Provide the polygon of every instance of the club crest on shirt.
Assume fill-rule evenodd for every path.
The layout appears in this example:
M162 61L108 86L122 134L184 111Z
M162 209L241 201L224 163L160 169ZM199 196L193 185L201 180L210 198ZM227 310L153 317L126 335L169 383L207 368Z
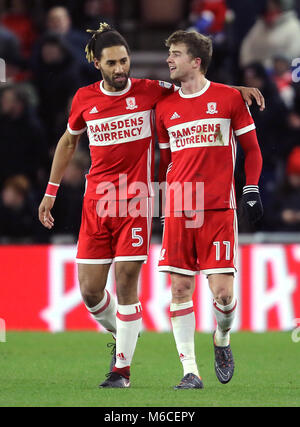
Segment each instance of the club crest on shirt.
M129 110L133 110L139 107L136 105L136 101L135 97L128 97L127 99L126 97L126 101L127 107L125 108Z
M207 109L206 113L209 114L216 114L218 113L217 108L217 103L215 102L211 102L207 104Z

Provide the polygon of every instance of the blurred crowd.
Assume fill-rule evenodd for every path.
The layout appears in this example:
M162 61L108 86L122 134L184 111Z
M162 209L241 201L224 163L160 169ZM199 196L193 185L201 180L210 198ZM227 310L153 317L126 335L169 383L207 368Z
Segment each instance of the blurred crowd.
M162 13L161 0L88 0L59 2L48 0L0 0L0 57L6 61L6 81L0 83L0 243L17 243L76 242L80 223L82 198L85 184L85 176L90 164L87 136L83 136L77 151L64 176L53 211L56 226L49 232L40 225L37 218L37 209L46 187L55 147L65 129L72 97L78 88L100 79L99 71L86 61L84 49L89 37L85 29L97 29L101 21L109 22L129 40L132 50L145 50L164 49L164 37L177 28L195 29L214 38L214 56L207 78L226 84L258 87L266 99L266 109L262 112L255 104L250 107L257 129L257 133L264 160L260 186L265 212L263 219L254 228L240 215L240 232L267 231L300 231L300 0L168 0L169 13ZM243 153L238 151L236 172L236 191L239 199L244 184ZM145 31L161 35L161 47L151 46L151 38L143 37ZM155 221L154 233L160 234L160 228Z

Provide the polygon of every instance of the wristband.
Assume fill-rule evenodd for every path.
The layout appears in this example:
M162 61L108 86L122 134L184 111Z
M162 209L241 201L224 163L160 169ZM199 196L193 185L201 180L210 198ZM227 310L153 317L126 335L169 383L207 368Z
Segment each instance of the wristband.
M46 189L45 196L47 196L55 198L60 184L57 184L50 182L49 181Z
M259 189L258 185L245 185L243 188L243 194L252 193L259 193Z

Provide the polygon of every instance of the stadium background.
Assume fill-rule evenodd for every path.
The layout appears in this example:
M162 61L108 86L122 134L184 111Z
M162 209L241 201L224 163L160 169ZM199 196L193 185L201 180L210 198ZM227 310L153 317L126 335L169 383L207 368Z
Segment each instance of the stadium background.
M86 137L82 137L79 148L64 177L54 209L55 227L52 232L45 229L38 222L37 209L44 192L56 143L65 129L72 96L79 87L100 79L99 73L85 60L84 47L87 41L86 28L97 29L100 21L109 22L125 36L132 50L132 77L169 80L164 39L177 28L196 28L213 36L215 53L207 78L223 83L259 87L266 100L266 111L260 112L256 105L251 107L264 159L264 165L260 185L265 212L263 219L254 227L239 214L240 238L239 272L235 285L240 301L235 330L292 330L300 321L300 87L291 61L300 56L300 52L290 52L280 43L285 38L288 46L300 38L300 1L280 0L284 23L272 37L272 51L268 48L261 57L255 58L255 42L263 48L265 40L253 38L251 50L247 45L248 34L262 18L272 19L272 14L265 14L270 2L259 0L210 0L205 1L163 0L89 0L60 2L48 0L0 0L0 57L6 62L5 82L1 81L0 92L0 314L8 329L62 331L68 329L97 329L84 309L79 292L74 261L75 247L79 227L85 173L89 167L88 143ZM153 239L149 262L144 268L140 282L140 292L144 310L144 329L164 331L169 330L168 310L170 286L167 276L156 271L161 231L159 221L154 218ZM210 332L214 326L205 279L200 277L195 295L197 330ZM243 156L239 151L237 160L236 183L238 200L244 183ZM113 272L107 286L114 291Z

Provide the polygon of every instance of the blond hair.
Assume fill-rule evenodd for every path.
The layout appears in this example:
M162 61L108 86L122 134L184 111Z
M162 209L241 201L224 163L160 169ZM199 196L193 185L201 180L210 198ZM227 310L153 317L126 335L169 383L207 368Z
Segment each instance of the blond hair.
M85 30L93 35L85 48L86 56L88 62L92 62L96 59L101 59L102 50L105 48L115 46L125 46L128 54L130 54L130 50L128 45L126 41L122 35L112 28L108 23L102 22L99 26L99 30L93 30L89 29Z

